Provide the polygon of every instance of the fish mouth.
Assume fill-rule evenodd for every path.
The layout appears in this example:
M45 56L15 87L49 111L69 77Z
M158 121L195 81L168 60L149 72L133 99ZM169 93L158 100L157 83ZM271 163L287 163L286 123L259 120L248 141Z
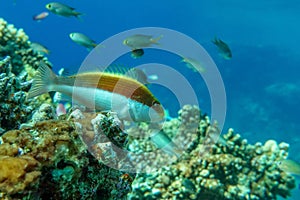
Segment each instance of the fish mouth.
M126 45L128 44L128 40L126 38L124 41L123 39L123 44Z

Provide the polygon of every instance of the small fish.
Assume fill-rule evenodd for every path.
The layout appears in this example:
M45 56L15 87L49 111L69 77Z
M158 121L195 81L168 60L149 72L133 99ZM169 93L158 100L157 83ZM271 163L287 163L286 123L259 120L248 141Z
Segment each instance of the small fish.
M142 49L133 49L131 52L131 57L135 59L138 58L142 57L144 54L144 50Z
M280 163L279 167L284 171L288 173L296 175L300 175L300 163L297 162L289 159L285 159L287 160L282 160Z
M45 7L50 11L55 14L60 15L65 17L69 17L74 16L77 18L81 15L82 15L82 13L76 12L75 9L67 5L61 3L55 2L50 2L52 3L48 3Z
M147 75L144 69L137 68L133 68L131 69L126 72L126 76L128 76L139 81L140 82L146 85L147 84L149 84L149 80L157 80L158 78L159 77L155 74Z
M195 72L199 72L198 71L201 73L205 72L206 70L203 66L198 60L188 57L182 57L184 58L180 61L186 63L186 66L191 69Z
M164 117L164 110L161 104L145 85L132 78L121 75L103 72L87 72L65 77L55 75L45 63L41 63L40 67L39 67L30 90L28 91L27 99L52 91L56 91L68 96L77 102L91 109L97 109L95 110L105 111L109 110L117 113L119 119L128 121L141 122L160 122Z
M162 130L155 132L151 135L150 136L151 141L155 144L157 148L161 149L170 155L175 155L178 159L180 156L180 151L179 147L171 140L171 138Z
M64 104L60 103L58 103L56 107L56 115L59 116L66 114L66 112L67 112L65 107Z
M218 47L219 53L224 59L228 60L232 58L232 54L230 49L228 45L223 41L221 39L215 38L215 39L211 41Z
M38 21L40 21L46 18L49 14L48 12L42 12L33 16L33 20Z
M50 52L48 48L40 44L41 43L32 42L30 45L30 47L34 50L32 51L38 52L42 54L50 54Z
M70 32L69 36L71 39L71 40L80 45L85 47L89 50L90 50L97 46L96 42L85 35L81 33L75 32L71 33Z
M129 47L133 50L140 49L151 46L151 45L155 44L159 44L158 42L162 37L163 36L156 37L158 38L153 38L153 36L149 35L135 34L137 35L133 35L127 38L123 41L123 44Z

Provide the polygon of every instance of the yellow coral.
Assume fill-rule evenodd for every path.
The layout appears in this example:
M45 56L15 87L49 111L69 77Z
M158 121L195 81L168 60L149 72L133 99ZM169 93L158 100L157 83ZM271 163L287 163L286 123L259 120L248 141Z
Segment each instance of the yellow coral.
M38 163L34 158L27 156L14 157L4 156L0 156L0 191L5 192L9 194L13 194L17 192L19 192L23 190L28 186L33 184L37 180L41 173L40 171L37 171L38 167Z

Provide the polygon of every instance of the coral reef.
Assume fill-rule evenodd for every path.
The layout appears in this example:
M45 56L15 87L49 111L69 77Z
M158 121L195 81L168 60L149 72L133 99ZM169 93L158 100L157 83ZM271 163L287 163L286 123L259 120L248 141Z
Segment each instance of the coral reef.
M54 110L47 104L43 104L34 115L38 116L36 121L29 126L25 126L19 130L12 130L7 132L1 137L0 152L0 168L1 172L0 179L0 198L25 198L29 199L36 198L46 199L50 197L53 199L95 199L99 198L108 199L119 199L124 197L131 189L130 185L133 179L130 175L117 170L112 169L100 162L88 152L86 144L81 140L88 137L77 129L73 120L74 116L79 116L73 113L70 115L69 120L55 120L55 115L51 114ZM97 116L86 116L81 120L82 124L94 124L101 123L101 125L107 124L106 128L102 129L103 133L109 137L114 133L120 130L117 126L114 128L111 123L117 119L108 114L107 116L101 115ZM125 145L120 140L115 138L119 145ZM77 126L83 127L76 121Z
M124 126L115 113L110 112L102 113L84 113L77 109L70 113L57 116L48 95L42 95L38 98L25 101L27 92L31 84L31 80L41 60L50 66L47 58L31 49L28 37L22 29L17 29L0 17L0 199L145 199L209 199L228 200L257 199L274 200L278 195L287 198L290 194L290 190L295 187L295 181L293 177L281 169L279 163L288 156L289 144L269 140L265 144L257 143L252 145L231 129L220 138L220 131L216 122L211 122L208 116L203 115L197 106L186 105L178 113L178 117L165 122L163 125L142 123L123 131ZM133 172L150 172L136 174Z
M17 76L26 68L31 68L38 69L39 64L41 60L49 65L52 65L48 61L46 57L41 54L34 51L30 46L31 42L30 43L29 38L25 33L23 29L16 29L13 24L9 24L2 18L0 18L0 60L7 56L9 56L12 58L11 63L13 67L12 72Z
M26 96L26 92L30 86L30 82L26 81L27 75L25 72L20 74L16 77L11 71L12 67L10 62L12 58L7 57L0 62L0 114L1 112L0 119L0 135L7 130L12 130L10 129L18 128L20 124L25 122L30 119L30 115L34 108L32 106L25 103Z
M20 124L27 122L30 119L32 111L42 103L40 102L49 101L49 95L44 95L37 99L32 99L27 102L26 99L26 93L29 89L31 84L30 80L35 73L35 69L39 68L38 67L41 60L51 66L46 57L41 54L34 52L30 46L30 42L28 37L22 29L16 29L12 24L8 24L4 19L0 18L0 114L0 135L6 131L18 128Z
M133 162L137 159L139 165L145 166L151 163L155 163L155 170L152 170L150 174L140 173L137 176L132 185L133 190L128 196L129 199L214 199L223 200L238 199L275 199L279 195L285 198L290 195L290 190L295 187L295 181L293 177L280 169L279 162L287 157L289 145L285 143L277 144L274 140L267 141L264 145L260 143L253 145L249 144L231 129L220 139L216 142L215 137L210 137L220 133L215 124L211 124L206 116L201 116L197 131L198 137L190 137L194 134L186 135L186 141L191 141L186 144L186 151L183 151L181 157L164 166L159 165L162 159L167 159L160 156L153 156L150 162L146 159L144 160L137 156L132 156ZM192 133L194 129L195 118L191 118L198 109L191 106L185 106L179 113L179 120L165 122L164 127L173 130L177 128L179 132ZM149 150L147 137L144 141L140 139L137 146L131 149L136 151L137 154L143 152L156 151L153 146ZM144 134L150 131L143 124L139 131L143 130ZM178 133L181 142L185 134ZM179 125L184 120L184 126ZM192 131L187 128L192 126ZM171 131L164 130L167 134ZM197 113L201 114L199 108ZM194 138L193 143L190 138Z

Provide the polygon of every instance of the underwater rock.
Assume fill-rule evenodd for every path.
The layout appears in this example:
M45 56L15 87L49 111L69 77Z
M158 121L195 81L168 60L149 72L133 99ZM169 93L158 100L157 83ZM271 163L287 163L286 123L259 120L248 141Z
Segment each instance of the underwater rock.
M264 145L260 143L252 145L231 129L222 137L223 142L215 141L211 143L209 148L202 148L207 145L207 134L218 131L215 124L210 124L206 116L199 116L197 135L194 142L195 145L182 154L180 158L164 166L159 166L149 174L139 173L132 184L133 191L128 194L128 199L134 200L141 199L218 199L229 200L234 199L238 200L247 199L264 199L275 200L279 196L286 198L290 195L290 191L295 187L295 178L279 168L280 161L287 158L288 152L288 146L285 142L278 145L274 140L267 141ZM194 122L191 118L195 112L190 105L179 112L179 115L185 114L179 117L179 121L190 122ZM131 140L135 145L134 149L136 153L146 151L145 146L148 142L147 138L140 139L135 144L133 138ZM161 157L153 156L151 163L158 163ZM143 136L148 129L141 128L137 128ZM186 126L185 133L189 132L188 127L190 126ZM174 126L181 127L178 123L174 123ZM170 124L165 126L174 129ZM203 149L206 151L204 154ZM138 161L143 162L143 160Z

